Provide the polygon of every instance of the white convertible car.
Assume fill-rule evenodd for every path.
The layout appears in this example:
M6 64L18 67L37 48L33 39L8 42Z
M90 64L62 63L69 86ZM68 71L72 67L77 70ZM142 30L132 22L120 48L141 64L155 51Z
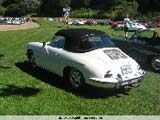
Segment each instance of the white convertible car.
M123 52L119 48L115 47L110 38L106 36L104 32L96 30L82 29L64 29L57 32L51 41L47 42L30 42L27 46L27 54L28 58L34 67L38 66L56 74L62 77L64 77L68 80L70 84L74 89L78 89L82 88L87 85L105 88L119 88L124 86L135 87L143 78L145 73L140 67L138 63Z

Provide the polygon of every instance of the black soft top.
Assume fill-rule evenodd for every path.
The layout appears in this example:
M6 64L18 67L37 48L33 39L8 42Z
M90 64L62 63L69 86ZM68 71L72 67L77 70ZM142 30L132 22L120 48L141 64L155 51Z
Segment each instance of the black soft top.
M105 35L105 32L99 31L100 30L90 29L84 29L80 28L82 29L63 29L59 31L54 35L59 36L64 36L66 39L64 49L74 52L86 52L90 50L87 50L79 48L80 43L85 40L88 40L84 38L87 38L85 37L96 35Z

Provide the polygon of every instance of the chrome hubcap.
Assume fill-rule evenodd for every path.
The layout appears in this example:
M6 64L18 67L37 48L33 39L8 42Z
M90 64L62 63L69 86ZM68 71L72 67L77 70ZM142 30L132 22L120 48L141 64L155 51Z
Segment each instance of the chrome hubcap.
M152 63L150 64L152 64L152 68L155 70L160 70L160 57L155 57L152 59Z
M82 80L81 73L80 72L75 70L71 70L69 77L71 83L73 87L77 88L78 87L81 85L81 78Z

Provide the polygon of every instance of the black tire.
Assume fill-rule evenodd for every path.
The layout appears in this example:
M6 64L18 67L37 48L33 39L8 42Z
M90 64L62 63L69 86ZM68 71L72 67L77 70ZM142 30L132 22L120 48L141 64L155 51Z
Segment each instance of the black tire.
M75 69L76 68L71 68L69 72L68 77L70 84L73 89L80 90L84 88L85 87L85 83L84 78L81 72Z
M151 67L152 70L157 72L160 71L160 65L158 65L158 60L160 63L160 56L153 56L150 61Z

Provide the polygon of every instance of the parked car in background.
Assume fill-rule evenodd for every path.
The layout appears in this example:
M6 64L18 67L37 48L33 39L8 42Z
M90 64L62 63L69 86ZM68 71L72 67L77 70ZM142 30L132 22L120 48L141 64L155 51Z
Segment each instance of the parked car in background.
M28 58L32 64L33 67L38 66L56 74L69 80L69 82L74 89L80 89L87 85L90 85L98 87L106 88L110 88L131 87L135 87L143 79L145 72L141 68L138 63L123 52L119 48L115 47L112 41L104 32L96 30L82 29L64 29L57 32L51 41L47 42L30 42L27 46L27 54Z
M4 18L0 18L0 24L4 24L5 22Z
M109 24L112 28L116 28L118 26L118 22L110 21Z
M19 25L22 24L22 20L18 18L14 18L11 20L11 24Z
M144 65L148 65L155 71L160 71L160 37L159 37L157 32L153 30L138 30L140 31L135 31L135 32L131 37L126 40L113 40L116 46L123 50L125 52L130 56L132 57L140 63L147 63Z
M133 31L142 30L146 30L147 28L143 25L139 23L135 22L131 22L133 21L129 22L129 31ZM117 22L117 26L113 29L119 30L123 30L124 26L124 24L123 23L119 23L119 25Z
M0 17L0 24L7 24L16 25L25 24L25 23L29 22L29 18L25 18L13 17Z
M75 20L71 21L67 24L74 25L83 25L87 22L86 21L80 20Z
M94 20L87 20L85 24L90 25L97 25L97 22Z
M150 27L148 23L146 22L141 22L139 23L147 28L149 28Z
M109 24L109 20L96 20L96 23L99 25L108 25Z
M158 28L160 28L160 22L154 22L152 26Z

